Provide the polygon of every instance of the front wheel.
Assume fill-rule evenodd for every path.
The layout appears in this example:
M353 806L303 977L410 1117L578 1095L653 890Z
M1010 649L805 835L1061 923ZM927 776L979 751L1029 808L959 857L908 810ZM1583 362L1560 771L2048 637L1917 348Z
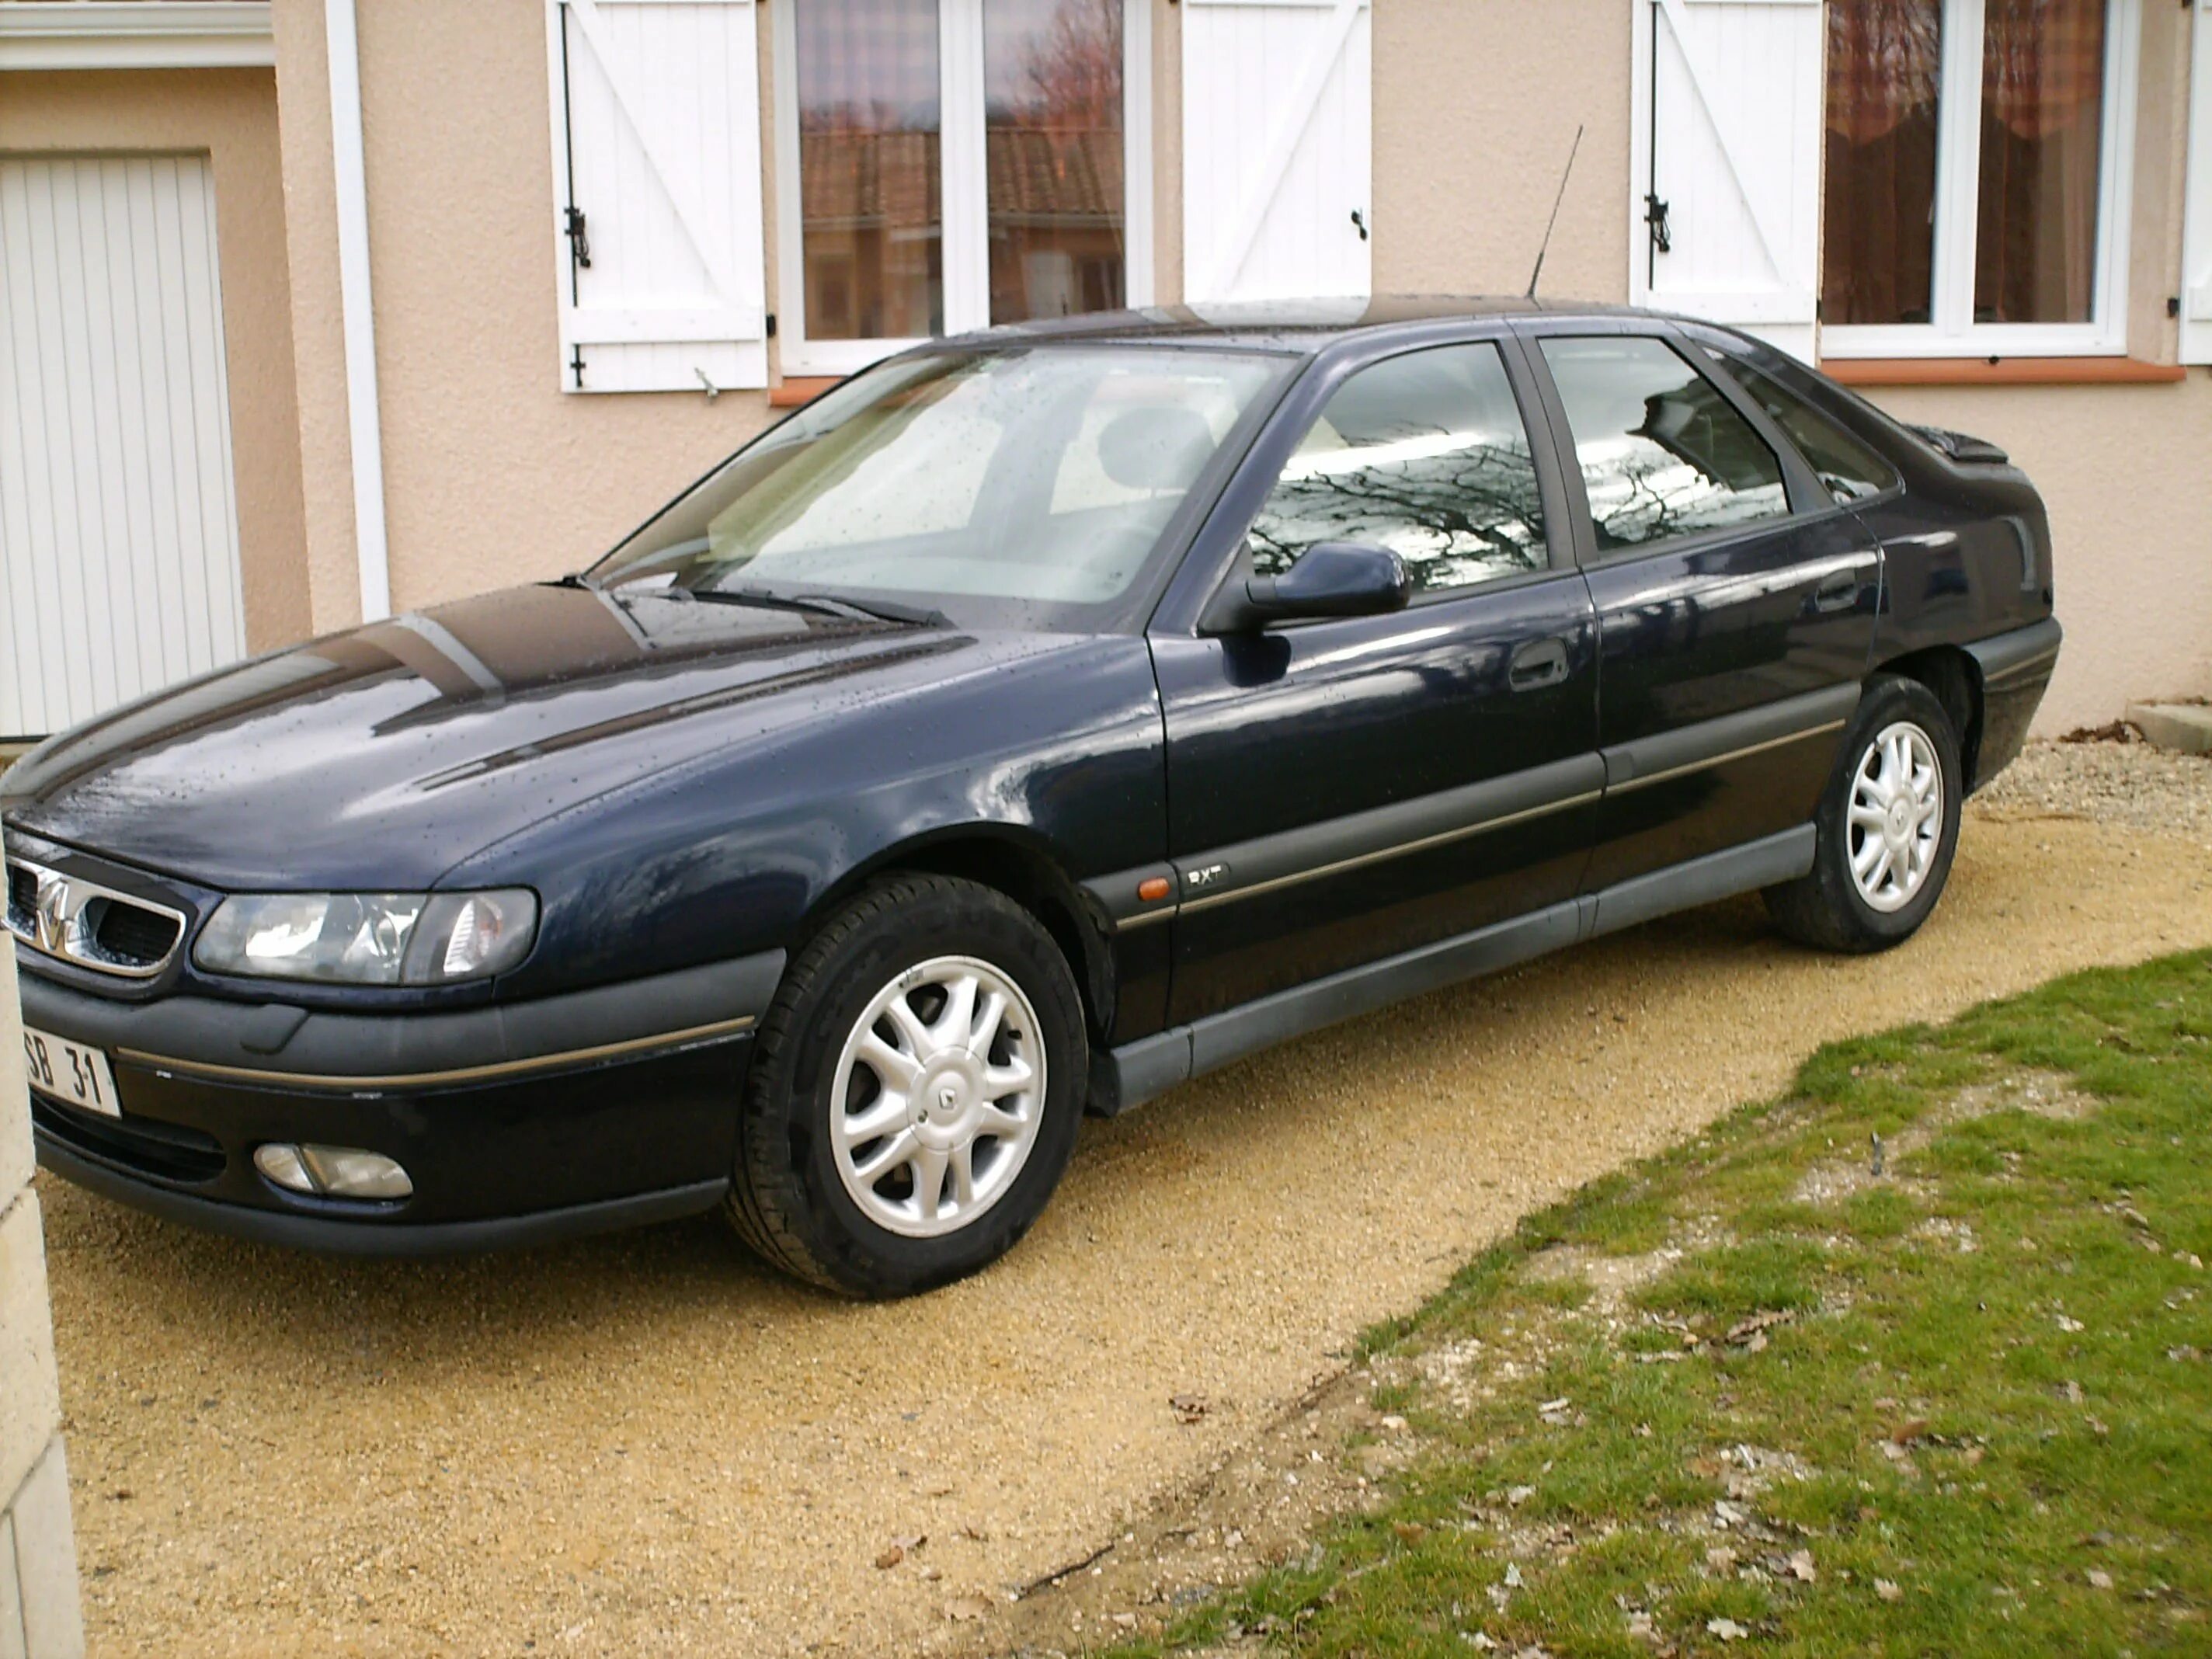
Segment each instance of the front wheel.
M1768 908L1783 931L1802 942L1827 949L1863 953L1886 949L1910 937L1932 912L1947 882L1958 837L1963 795L1958 738L1947 712L1928 688L1911 679L1885 676L1870 682L1846 732L1836 770L1817 808L1814 868L1805 878L1765 890Z
M740 1141L727 1212L743 1237L775 1266L847 1295L887 1297L925 1290L977 1270L1012 1247L1042 1209L1072 1153L1087 1069L1087 1047L1076 983L1057 945L1031 915L995 890L951 878L918 876L890 879L863 893L823 928L793 960L759 1030L748 1075Z

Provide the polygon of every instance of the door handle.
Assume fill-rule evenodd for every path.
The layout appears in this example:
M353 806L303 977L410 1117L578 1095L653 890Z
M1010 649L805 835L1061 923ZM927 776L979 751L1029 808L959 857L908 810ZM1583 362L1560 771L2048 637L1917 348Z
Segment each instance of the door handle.
M1509 665L1508 681L1510 690L1516 692L1542 688L1564 681L1569 675L1569 661L1565 641L1555 636L1525 643L1515 651Z
M1845 611L1855 605L1860 589L1859 578L1855 571L1844 571L1830 575L1817 586L1813 596L1814 607L1818 612L1830 613Z

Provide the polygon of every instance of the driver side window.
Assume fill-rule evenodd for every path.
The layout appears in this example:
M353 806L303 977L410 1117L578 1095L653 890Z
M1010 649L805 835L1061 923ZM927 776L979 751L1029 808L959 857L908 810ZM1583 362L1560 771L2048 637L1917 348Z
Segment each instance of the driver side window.
M1540 489L1528 434L1497 345L1484 342L1425 349L1386 360L1356 373L1334 392L1291 457L1255 520L1248 538L1257 574L1279 576L1310 548L1324 541L1355 541L1390 548L1404 560L1416 595L1458 589L1547 567L1549 560Z

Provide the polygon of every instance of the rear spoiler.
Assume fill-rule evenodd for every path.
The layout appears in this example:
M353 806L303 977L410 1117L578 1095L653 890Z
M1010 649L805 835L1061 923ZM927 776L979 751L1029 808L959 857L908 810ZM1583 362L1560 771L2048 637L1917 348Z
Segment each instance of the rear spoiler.
M1913 424L1908 428L1954 462L1967 465L2009 465L2009 456L2001 447L1984 439L1940 428Z

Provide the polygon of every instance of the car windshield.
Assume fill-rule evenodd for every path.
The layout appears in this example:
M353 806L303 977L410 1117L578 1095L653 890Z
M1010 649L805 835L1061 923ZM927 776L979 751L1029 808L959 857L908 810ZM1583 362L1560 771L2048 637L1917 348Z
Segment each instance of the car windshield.
M831 601L894 617L940 610L963 625L1079 628L1101 624L1139 584L1171 516L1246 408L1290 366L1283 356L1168 348L1058 346L926 353L896 358L840 386L750 445L642 526L589 573L602 586L683 591L700 599Z

